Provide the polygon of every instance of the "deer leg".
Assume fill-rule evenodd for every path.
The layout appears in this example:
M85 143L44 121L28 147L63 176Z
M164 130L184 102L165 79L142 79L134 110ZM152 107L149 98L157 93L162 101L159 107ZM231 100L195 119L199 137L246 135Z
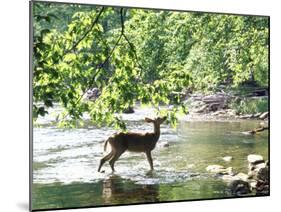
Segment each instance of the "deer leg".
M104 157L100 160L100 164L98 170L99 173L100 171L100 170L104 163L111 158L112 158L113 154L112 150L111 152Z
M115 153L111 159L110 159L109 163L111 167L113 173L115 171L114 166L115 163L119 158L125 151L126 150L121 150L123 151L115 152Z
M150 170L153 170L153 162L151 154L151 151L147 151L146 153L147 159L149 163L150 167Z

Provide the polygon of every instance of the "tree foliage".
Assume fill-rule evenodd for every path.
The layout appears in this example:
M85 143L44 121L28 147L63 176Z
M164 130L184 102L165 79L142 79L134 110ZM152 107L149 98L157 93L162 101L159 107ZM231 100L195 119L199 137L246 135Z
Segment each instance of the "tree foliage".
M175 121L175 113L179 110L187 112L178 94L189 88L193 90L212 90L222 83L227 83L235 88L250 79L254 79L260 86L268 86L268 18L264 17L182 12L119 8L95 6L64 5L53 3L44 3L34 2L33 13L34 22L33 77L33 107L34 117L43 116L47 113L47 108L52 107L55 102L59 102L66 110L58 117L64 127L66 123L73 123L82 118L83 113L87 112L95 124L99 125L103 124L112 125L124 129L125 125L118 114L137 103L150 105L157 109L158 113L168 115L171 122ZM101 95L94 101L85 101L83 97L87 90L94 87L99 88ZM175 105L172 110L163 110L159 109L161 105L171 105ZM43 106L39 107L37 102L42 102Z

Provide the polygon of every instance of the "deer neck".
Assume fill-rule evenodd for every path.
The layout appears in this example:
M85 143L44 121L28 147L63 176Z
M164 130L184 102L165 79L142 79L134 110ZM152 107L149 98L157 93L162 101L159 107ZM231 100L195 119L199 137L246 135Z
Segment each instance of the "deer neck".
M157 125L155 122L154 125L154 133L153 133L155 137L155 138L157 142L160 136L160 125Z

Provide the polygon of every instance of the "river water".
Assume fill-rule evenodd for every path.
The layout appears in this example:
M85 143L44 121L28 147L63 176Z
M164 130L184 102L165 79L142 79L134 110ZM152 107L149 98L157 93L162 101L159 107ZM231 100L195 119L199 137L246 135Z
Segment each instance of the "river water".
M254 136L241 133L255 128L259 122L254 120L198 121L186 119L178 124L178 128L174 129L167 125L161 125L161 137L152 153L155 171L148 173L149 165L144 154L125 152L115 164L116 173L112 173L108 163L103 166L104 173L97 172L100 159L104 156L103 147L105 139L116 131L106 128L96 128L92 126L74 129L60 129L51 124L54 116L50 115L38 121L40 127L34 127L33 156L33 174L32 205L33 209L86 207L108 205L187 200L233 197L226 183L220 178L212 175L205 170L208 165L217 164L227 167L232 167L235 172L248 172L247 154L259 154L268 160L268 132L263 132ZM147 109L136 109L136 113L123 115L123 117L127 122L130 131L153 131L152 125L144 122L143 117L152 115L154 111ZM225 162L222 158L226 156L233 156L233 161Z

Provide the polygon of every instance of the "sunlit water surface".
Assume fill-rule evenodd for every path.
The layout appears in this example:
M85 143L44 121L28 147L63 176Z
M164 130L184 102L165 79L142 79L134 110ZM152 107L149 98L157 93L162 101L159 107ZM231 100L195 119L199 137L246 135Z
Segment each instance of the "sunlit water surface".
M155 169L152 173L148 172L149 166L144 153L124 153L115 164L116 172L112 174L108 162L103 167L104 173L97 172L100 159L104 156L103 147L105 139L116 131L106 128L96 128L91 126L81 129L59 129L49 124L54 119L50 116L37 121L44 127L34 128L33 155L33 180L32 201L33 209L81 207L121 204L167 201L201 199L232 197L227 184L220 179L206 172L206 167L213 164L217 164L233 168L235 172L248 172L247 154L261 154L266 160L268 156L268 131L255 136L240 133L257 127L258 121L196 121L186 120L179 123L177 130L165 125L161 126L161 136L156 147L152 153ZM153 112L147 109L138 110L133 114L126 114L123 118L127 120L130 131L153 131L152 125L141 120L146 116L150 116ZM224 156L232 156L233 160L229 162L222 161Z

